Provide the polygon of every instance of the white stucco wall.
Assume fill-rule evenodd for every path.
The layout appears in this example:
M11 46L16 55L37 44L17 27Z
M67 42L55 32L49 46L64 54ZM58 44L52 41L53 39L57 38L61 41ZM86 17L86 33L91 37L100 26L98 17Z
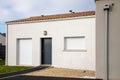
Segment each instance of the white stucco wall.
M5 37L4 36L0 34L0 43L3 45L5 45Z
M32 38L32 50L33 54L32 61L33 66L37 66L41 64L41 46L40 39L46 37L51 37L52 39L52 66L66 68L91 70L95 70L95 17L94 16L90 17L87 17L75 18L51 21L46 21L34 23L16 24L14 24L8 25L8 61L7 59L8 65L17 65L17 57L16 57L18 53L17 52L17 39L24 38ZM87 48L85 52L83 51L65 51L64 48L64 37L78 37L81 36L85 36L86 42L86 48ZM46 31L48 32L48 35L46 36L43 35L43 32Z

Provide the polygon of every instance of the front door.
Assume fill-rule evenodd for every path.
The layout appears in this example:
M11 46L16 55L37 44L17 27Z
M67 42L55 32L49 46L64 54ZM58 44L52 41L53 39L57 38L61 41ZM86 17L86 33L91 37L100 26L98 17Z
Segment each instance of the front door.
M40 63L45 64L52 64L52 39L50 38L42 38L41 41L42 46L41 44L42 49L41 47L42 55L41 57L42 57L41 60L42 58L42 62Z

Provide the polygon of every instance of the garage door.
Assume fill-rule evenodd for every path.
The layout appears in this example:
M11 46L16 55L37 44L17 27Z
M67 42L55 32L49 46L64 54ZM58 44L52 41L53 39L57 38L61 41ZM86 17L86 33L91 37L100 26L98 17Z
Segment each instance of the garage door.
M19 59L19 65L32 65L32 39L21 39L17 42L19 42L19 57L18 55Z

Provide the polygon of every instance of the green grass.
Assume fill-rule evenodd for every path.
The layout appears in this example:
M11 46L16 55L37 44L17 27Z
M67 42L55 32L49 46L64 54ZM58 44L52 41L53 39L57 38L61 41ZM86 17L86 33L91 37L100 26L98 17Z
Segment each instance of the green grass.
M5 61L4 60L0 60L0 74L8 73L17 71L27 69L32 67L30 66L5 66Z
M0 65L0 74L9 73L9 72L13 72L26 69L31 68L29 65L29 67L27 66L6 66L2 65L1 67Z

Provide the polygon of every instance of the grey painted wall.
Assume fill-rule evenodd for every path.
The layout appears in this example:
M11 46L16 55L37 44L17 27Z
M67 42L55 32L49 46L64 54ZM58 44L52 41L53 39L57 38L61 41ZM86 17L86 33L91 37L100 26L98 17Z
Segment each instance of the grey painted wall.
M114 7L113 5L111 12L110 10L109 19L109 30L108 28L109 34L109 51L108 49L109 53L109 80L120 80L120 61L119 63L120 57L120 0L96 0L96 61L97 59L96 64L96 77L101 78L103 78L105 80L105 51L104 53L105 49L105 45L104 47L105 43L105 13L103 9L103 8L105 4L106 3L110 3L110 4L114 3Z

